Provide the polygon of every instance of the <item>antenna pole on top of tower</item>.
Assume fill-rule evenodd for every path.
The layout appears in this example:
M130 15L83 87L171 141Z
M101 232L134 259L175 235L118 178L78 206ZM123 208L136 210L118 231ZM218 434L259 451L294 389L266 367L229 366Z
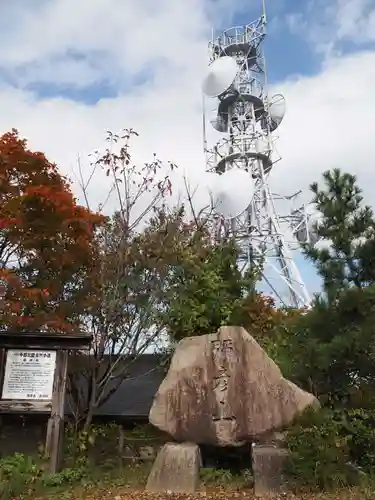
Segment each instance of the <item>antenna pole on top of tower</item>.
M266 0L262 0L262 16L264 20L265 24L267 22L266 11Z

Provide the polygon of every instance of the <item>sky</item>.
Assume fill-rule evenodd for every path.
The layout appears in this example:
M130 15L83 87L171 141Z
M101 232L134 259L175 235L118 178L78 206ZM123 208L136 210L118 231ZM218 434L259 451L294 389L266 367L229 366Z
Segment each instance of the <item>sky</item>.
M261 0L82 0L78 2L71 0L15 0L0 4L0 134L16 127L32 149L41 150L74 180L79 154L84 174L90 174L88 154L104 145L105 131L132 127L140 134L133 146L133 158L138 162L150 161L153 153L165 161L172 161L195 182L205 169L202 139L201 82L207 67L207 44L214 27L216 33L233 25L251 22L261 15ZM289 194L301 189L308 199L308 186L327 169L338 167L357 175L367 202L373 204L375 173L373 166L375 143L371 135L375 128L375 95L372 90L375 77L375 0L266 0L268 28L265 50L271 92L282 92L286 98L287 112L279 131L277 149L282 159L276 164L270 177L271 187L280 193ZM90 184L90 198L99 203L105 199L108 187L102 175L97 175ZM319 290L319 281L310 266L298 258L302 274L312 292Z

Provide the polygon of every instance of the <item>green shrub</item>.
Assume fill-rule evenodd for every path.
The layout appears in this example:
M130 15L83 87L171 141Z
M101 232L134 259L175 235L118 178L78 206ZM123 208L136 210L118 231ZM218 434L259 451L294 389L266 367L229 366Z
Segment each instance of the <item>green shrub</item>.
M354 464L362 469L366 473L372 474L375 469L375 412L373 409L372 411L363 409L353 409L345 412L345 430L349 435L348 445L350 450L350 459Z
M220 485L222 486L230 483L233 479L232 473L229 470L225 469L208 468L204 468L200 470L200 475L203 483L207 485L211 484L214 485Z
M86 469L90 464L91 453L93 449L97 447L100 440L107 440L115 442L117 439L119 431L119 426L113 423L98 425L91 425L87 433L70 422L64 429L64 462L67 468L73 468Z
M34 460L34 459L21 453L14 453L16 454L0 459L0 496L1 500L7 500L19 495L32 489L42 473L42 469Z
M254 476L252 470L249 468L242 470L241 475L242 483L243 487L253 487L254 485Z
M43 486L48 487L54 487L61 486L67 484L73 484L78 482L86 476L86 469L82 468L68 468L64 469L60 472L56 473L50 473L44 474L41 478L41 482Z
M353 467L349 465L350 459L349 434L344 435L344 423L342 413L328 410L308 410L300 417L288 431L286 439L286 443L290 453L290 458L285 467L285 473L288 484L295 490L307 490L311 491L330 490L349 485L356 482L353 472Z
M39 464L31 457L21 453L16 453L13 455L5 457L0 460L0 500L8 500L43 489L47 487L55 487L74 484L83 479L87 471L83 468L67 468L58 473L44 473L42 463Z

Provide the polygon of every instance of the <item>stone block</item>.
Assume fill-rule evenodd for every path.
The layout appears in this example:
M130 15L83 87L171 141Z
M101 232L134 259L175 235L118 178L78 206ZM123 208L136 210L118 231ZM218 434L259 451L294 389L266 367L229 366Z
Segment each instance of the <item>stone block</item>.
M196 492L199 487L199 480L201 460L200 450L198 445L191 443L167 443L160 450L155 460L146 485L146 491L153 493L183 493L190 494Z
M287 450L267 445L257 445L252 447L252 466L254 478L254 492L256 497L267 498L277 497L281 493L285 492L286 489L282 474L285 463L288 458L288 454Z

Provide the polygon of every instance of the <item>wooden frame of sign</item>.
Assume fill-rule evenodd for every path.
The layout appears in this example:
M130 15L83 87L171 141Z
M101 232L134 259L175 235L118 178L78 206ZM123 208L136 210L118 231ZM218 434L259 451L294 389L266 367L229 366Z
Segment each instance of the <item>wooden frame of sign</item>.
M72 350L89 350L93 336L83 333L67 334L22 332L0 332L0 387L1 391L0 402L0 413L28 413L41 412L50 414L47 427L45 451L49 459L49 472L56 472L61 469L62 448L64 421L64 411L67 377L68 353ZM28 383L31 379L33 389L28 388Z

